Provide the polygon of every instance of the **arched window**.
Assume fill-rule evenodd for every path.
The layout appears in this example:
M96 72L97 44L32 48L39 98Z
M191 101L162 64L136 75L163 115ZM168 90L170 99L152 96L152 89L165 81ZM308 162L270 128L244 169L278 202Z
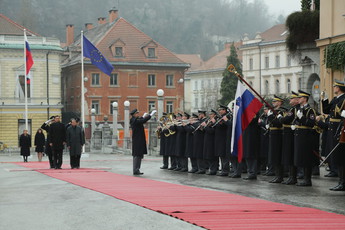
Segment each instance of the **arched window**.
M265 95L269 95L269 83L267 79L265 82Z
M287 93L291 93L291 83L290 79L287 79Z
M280 84L279 80L276 80L275 85L275 93L278 94L279 94L280 90L279 91L280 85Z

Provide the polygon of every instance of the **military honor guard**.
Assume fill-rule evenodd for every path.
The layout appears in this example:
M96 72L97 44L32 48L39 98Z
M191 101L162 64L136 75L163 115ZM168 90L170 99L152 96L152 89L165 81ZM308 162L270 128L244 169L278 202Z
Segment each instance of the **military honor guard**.
M193 135L193 154L197 159L198 171L194 173L198 174L205 174L206 172L206 164L204 160L203 154L204 140L204 130L202 129L203 123L207 121L206 116L206 111L202 110L198 110L198 122L194 123L193 125L195 129L194 128Z
M45 145L45 152L48 157L50 166L50 169L52 169L54 168L54 164L53 157L52 149L49 143L50 135L49 133L50 125L55 122L55 118L56 117L52 116L47 121L42 124L41 128L46 131L47 135L47 137Z
M191 163L191 170L188 171L188 173L195 173L198 171L197 156L196 152L194 150L194 135L193 133L196 128L194 124L198 122L198 115L194 113L193 113L188 124L184 126L186 131L186 153L185 151L186 157L188 157Z
M205 132L204 136L203 157L207 166L207 168L210 170L205 174L210 175L216 175L219 165L218 158L215 154L215 129L213 126L216 122L215 118L217 113L216 111L212 109L209 113L208 121L202 123Z

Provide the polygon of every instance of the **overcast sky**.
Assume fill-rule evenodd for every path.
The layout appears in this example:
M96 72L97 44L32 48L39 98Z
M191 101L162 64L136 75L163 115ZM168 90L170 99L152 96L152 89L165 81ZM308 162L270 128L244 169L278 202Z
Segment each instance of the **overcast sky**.
M301 5L301 4L300 0L264 0L266 4L267 4L269 8L270 14L277 16L281 14L285 16L295 11L300 11Z

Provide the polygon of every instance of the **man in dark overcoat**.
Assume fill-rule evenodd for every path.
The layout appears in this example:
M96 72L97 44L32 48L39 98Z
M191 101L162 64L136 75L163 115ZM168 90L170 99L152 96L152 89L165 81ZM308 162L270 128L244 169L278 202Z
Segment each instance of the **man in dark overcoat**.
M216 175L221 176L228 176L230 172L230 154L227 154L226 149L226 144L227 132L228 126L226 125L226 121L222 118L227 116L228 110L227 106L221 105L220 105L218 109L218 112L221 120L215 125L215 155L220 158L221 164L221 171Z
M54 168L57 169L61 169L63 158L63 153L64 145L66 142L66 133L65 126L64 124L60 122L60 116L56 115L54 119L54 123L50 125L49 134L49 143L52 149L53 155Z
M150 113L152 114L146 114L142 117L139 116L139 112L136 108L130 112L131 117L130 121L130 125L132 130L132 145L133 167L133 175L141 175L143 174L140 170L142 158L143 158L146 153L147 155L147 149L145 136L144 125L156 112L155 110Z
M66 135L66 141L70 154L70 164L72 169L76 169L75 168L79 169L80 167L80 159L82 151L82 148L85 143L85 137L83 129L78 124L77 120L75 119L71 119L71 125L67 128Z
M55 117L53 116L51 116L49 120L48 120L42 124L41 128L46 131L47 135L47 137L45 145L45 153L47 154L49 161L50 167L51 169L55 168L54 164L53 157L52 149L49 143L50 134L49 133L50 125L55 122Z
M180 113L178 113L177 116L177 122L179 122L175 125L176 137L176 147L175 152L177 157L178 167L174 170L176 171L187 172L188 170L188 159L185 155L186 147L186 132L182 124L183 124L183 120L187 119L186 118L186 116Z
M193 142L194 137L193 132L195 129L194 124L198 118L198 115L197 115L193 113L191 118L189 118L189 123L184 125L184 126L186 133L186 147L185 156L188 157L191 163L191 170L187 171L190 173L195 173L198 171L197 160L195 153L193 150ZM186 114L189 116L189 114L185 113Z
M215 155L215 129L216 128L212 127L215 123L215 119L214 119L217 113L213 108L209 114L209 122L204 124L204 128L203 128L205 131L204 138L203 155L206 163L209 170L206 174L209 175L216 175L217 171L218 171L219 163L218 156Z
M205 174L206 172L206 164L203 155L204 131L201 124L206 121L206 111L202 110L198 110L198 116L199 118L198 122L194 123L193 125L195 129L193 132L194 136L193 137L193 154L197 159L198 171L194 173L199 174Z

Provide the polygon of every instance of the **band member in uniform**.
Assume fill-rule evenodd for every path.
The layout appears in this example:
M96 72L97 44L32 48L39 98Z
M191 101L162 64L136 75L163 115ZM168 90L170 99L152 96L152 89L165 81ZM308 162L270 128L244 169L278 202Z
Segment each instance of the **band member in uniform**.
M164 134L162 129L164 128L165 124L166 116L167 114L163 112L163 116L159 119L159 124L157 128L156 133L158 137L160 140L160 150L159 152L162 157L163 155L163 166L160 167L160 169L168 169L169 159L169 158L166 154L165 146L166 144L166 138Z
M209 175L216 175L218 168L219 165L218 158L215 154L215 129L213 126L216 122L215 118L217 113L216 111L212 109L209 114L209 119L207 123L203 121L203 128L205 132L204 137L203 155L206 163L209 170L206 174Z
M282 157L282 129L283 131L282 125L279 121L278 117L279 115L283 116L285 109L281 107L282 103L283 103L283 99L275 95L272 101L275 112L276 111L275 115L271 109L268 113L268 124L266 128L270 129L269 130L269 142L268 163L275 168L275 178L268 182L273 183L280 183L283 181L284 171L283 167L281 163Z
M132 116L130 120L130 124L132 131L132 145L133 167L133 174L136 175L141 175L143 174L140 170L142 158L143 158L146 153L147 155L147 149L145 136L144 125L156 112L156 110L153 110L150 115L144 113L143 117L139 117L139 110L135 109L131 111L130 115Z
M64 146L66 143L66 131L65 126L64 124L60 122L60 116L56 115L54 119L55 122L50 125L49 134L49 145L51 146L53 155L54 168L57 169L61 169L63 157L63 152Z
M190 159L191 165L191 170L187 171L190 173L195 173L198 171L197 158L196 154L193 149L194 145L194 138L193 131L195 130L194 123L196 123L197 119L198 119L198 115L193 113L189 123L184 126L186 131L186 156ZM186 117L188 115L189 117L189 114L185 113Z
M337 139L339 133L340 127L342 124L342 111L345 105L345 83L340 81L336 80L333 86L333 91L335 96L330 103L327 99L322 101L323 112L329 115L329 127L327 133L326 154L330 153L335 147L339 143ZM339 145L334 151L330 157L331 158L330 167L330 173L324 176L329 177L336 176L337 173L339 177L339 184L329 190L336 191L345 191L344 182L344 170L345 162L342 161L342 156L344 153ZM317 117L317 120L320 120L320 117ZM336 173L336 168L338 168Z
M164 134L166 138L166 143L165 147L166 153L170 158L170 167L167 169L170 170L176 170L174 169L178 168L178 163L176 155L176 131L174 126L175 118L176 118L175 114L171 113L167 115L168 119L167 123L166 128L164 131Z
M280 121L283 125L283 130L282 153L282 165L289 168L289 177L287 181L284 181L281 183L289 185L293 185L297 183L297 169L294 165L294 151L293 153L294 147L294 130L291 129L291 126L295 119L299 104L299 100L298 93L292 91L292 93L290 97L290 102L291 108L283 115L285 116L278 115L279 122Z
M267 123L268 125L267 114L269 110L268 107L264 106L263 111L261 115L258 120L258 124L260 128L260 152L258 160L258 168L261 172L262 170L265 176L269 173L273 173L271 167L267 167L268 165L268 153L269 139L268 130L266 128Z
M179 171L184 172L189 171L187 170L188 164L188 158L185 157L186 145L186 132L182 124L182 121L183 117L186 118L180 113L178 113L177 116L177 124L175 124L174 129L176 132L176 154L178 166L175 170L175 171Z
M318 162L318 158L315 153L316 149L315 140L315 134L313 128L315 125L316 112L309 106L308 101L310 94L303 91L299 90L299 107L296 113L296 118L294 122L295 131L294 132L294 162L295 166L303 168L304 172L304 180L296 184L298 186L312 186L311 175L312 177L312 169Z
M206 121L205 115L206 117L206 111L202 110L198 110L198 118L199 118L198 122L197 122L193 124L195 129L193 132L194 135L193 140L193 155L196 156L197 160L198 170L196 173L197 174L205 174L206 172L206 166L205 162L203 158L203 149L204 135L204 131L201 127L203 126L201 124Z
M223 118L223 117L228 116L228 120L230 118L230 114L228 110L228 106L220 105L218 109L218 114L219 112L220 119L215 127L215 155L220 158L221 162L221 172L216 175L221 176L228 176L230 172L230 154L227 154L226 149L226 141L228 125L227 127L226 122Z
M51 147L49 144L49 137L50 139L49 131L50 125L55 122L55 117L53 116L51 116L49 120L48 120L42 124L41 128L46 131L47 135L47 137L45 145L45 152L47 155L49 160L50 168L53 169L54 167L53 155Z

